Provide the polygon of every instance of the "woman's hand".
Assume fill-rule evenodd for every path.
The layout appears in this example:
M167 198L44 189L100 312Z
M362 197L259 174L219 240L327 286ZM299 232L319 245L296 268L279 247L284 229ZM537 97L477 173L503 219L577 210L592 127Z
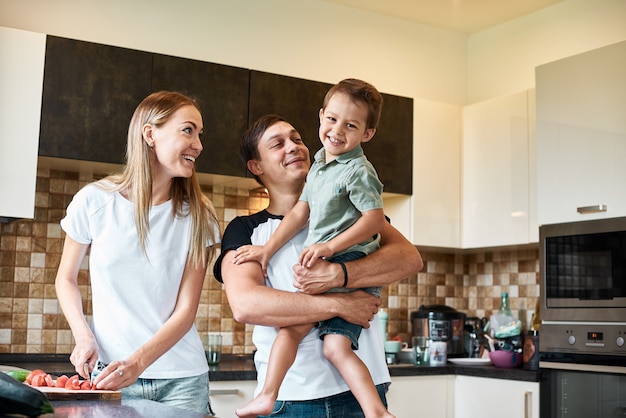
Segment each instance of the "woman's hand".
M117 390L128 386L135 382L141 372L139 365L130 361L114 361L108 365L94 378L93 387L100 390Z
M79 375L85 379L89 379L89 376L85 376L84 365L89 363L89 369L92 370L98 357L98 347L94 337L91 334L90 336L78 339L76 344L70 356L70 361Z

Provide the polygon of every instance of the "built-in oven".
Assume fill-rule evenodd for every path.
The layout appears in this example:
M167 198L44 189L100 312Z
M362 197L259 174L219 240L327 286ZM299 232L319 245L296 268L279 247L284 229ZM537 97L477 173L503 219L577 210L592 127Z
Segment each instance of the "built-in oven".
M542 418L561 418L626 417L626 217L621 217L541 226L539 232L541 324L540 331L540 365L542 379L540 385L540 410Z

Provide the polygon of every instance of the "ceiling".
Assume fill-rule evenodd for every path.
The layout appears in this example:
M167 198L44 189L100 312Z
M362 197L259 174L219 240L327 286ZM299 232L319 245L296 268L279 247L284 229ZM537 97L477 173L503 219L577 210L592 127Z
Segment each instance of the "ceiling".
M506 22L560 2L564 0L383 0L323 0L325 1L393 17L405 19L458 32L469 34Z

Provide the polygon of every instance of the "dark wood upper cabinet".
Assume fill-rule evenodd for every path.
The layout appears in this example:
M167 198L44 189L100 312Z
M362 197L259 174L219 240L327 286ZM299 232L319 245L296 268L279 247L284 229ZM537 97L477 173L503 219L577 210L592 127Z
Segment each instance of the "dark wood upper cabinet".
M202 139L203 151L196 163L197 172L243 177L246 173L246 166L240 159L238 154L239 142L247 126L248 102L249 70L235 67L164 55L155 54L152 73L152 90L171 90L181 92L197 99L201 108L204 127Z
M152 53L57 37L47 36L39 149L39 156L55 157L120 164L124 162L129 122L136 107L151 91L151 81Z
M248 125L264 114L273 113L282 115L300 132L312 155L322 147L318 135L320 107L331 84L166 55L152 53L52 36L47 36L39 149L41 156L120 164L124 163L129 121L137 105L154 90L175 90L199 99L204 124L203 151L197 163L197 172L233 176L247 176L245 165L238 157L239 141ZM386 192L410 195L412 191L413 99L384 94L384 102L380 125L373 140L363 145L366 155L376 169Z
M413 145L413 99L383 93L383 105L380 122L375 135L371 140L363 145L364 152L375 167L383 184L385 192L412 195L412 167Z
M281 115L299 131L311 152L311 156L322 147L318 134L319 122L319 110L322 106L324 97L331 84L251 70L250 83L250 123L265 114L274 113ZM380 124L375 136L370 142L363 145L364 152L376 169L380 179L383 183L385 192L411 195L412 191L413 114L413 99L386 94L382 94L384 101Z
M271 113L281 115L298 130L313 157L314 153L322 147L319 137L319 111L322 105L325 94L332 85L303 79L256 71L251 71L250 78L250 94L249 123L252 123L261 116Z

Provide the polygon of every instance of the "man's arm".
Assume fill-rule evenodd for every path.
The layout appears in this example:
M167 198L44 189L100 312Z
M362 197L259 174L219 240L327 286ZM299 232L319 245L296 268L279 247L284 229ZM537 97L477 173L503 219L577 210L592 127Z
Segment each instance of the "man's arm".
M368 328L369 322L377 311L381 303L380 299L361 291L346 293L336 293L313 296L299 293L278 290L266 286L261 266L255 262L248 262L240 264L233 264L233 258L236 251L232 250L225 253L221 265L222 278L232 312L236 321L244 323L281 327L315 322L339 316L349 322Z
M348 276L347 288L359 288L375 286L384 286L401 280L423 269L423 262L419 252L401 233L388 223L386 223L381 233L381 245L379 249L363 258L345 263ZM322 261L315 263L310 269L299 265L294 266L295 280L294 285L301 293L314 294L323 293L332 288L341 287L344 282L344 274L340 264Z

